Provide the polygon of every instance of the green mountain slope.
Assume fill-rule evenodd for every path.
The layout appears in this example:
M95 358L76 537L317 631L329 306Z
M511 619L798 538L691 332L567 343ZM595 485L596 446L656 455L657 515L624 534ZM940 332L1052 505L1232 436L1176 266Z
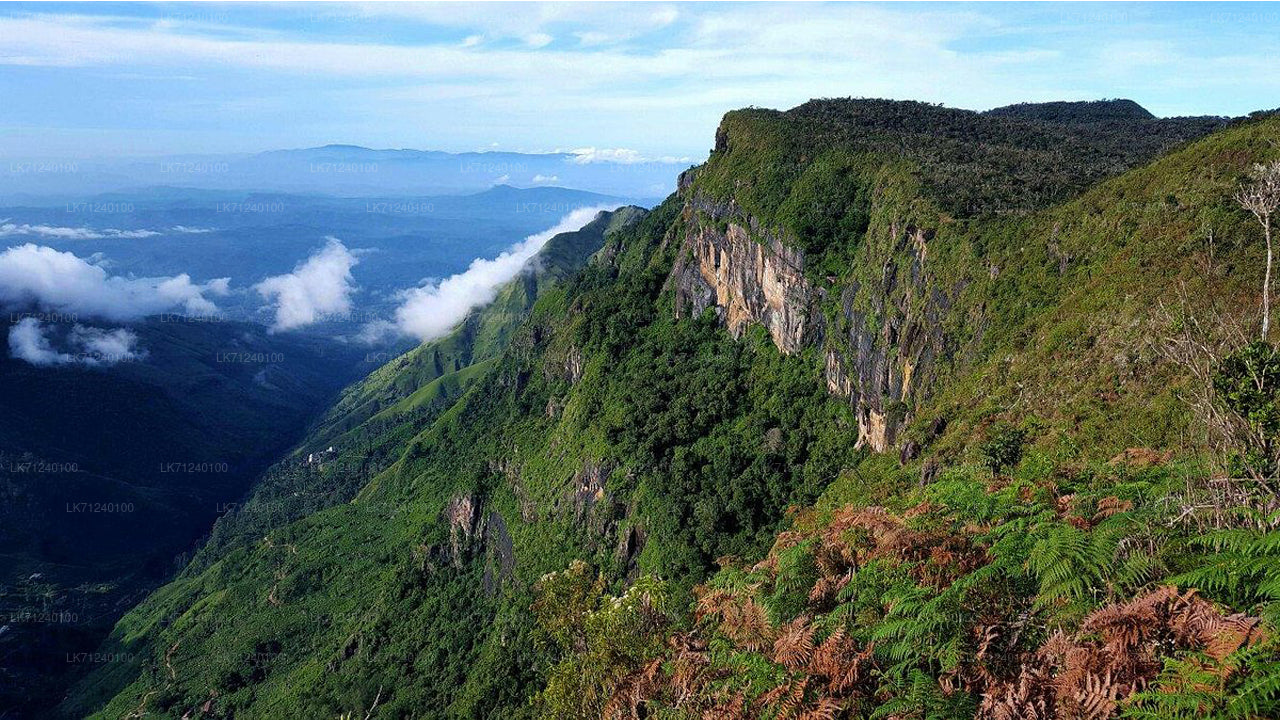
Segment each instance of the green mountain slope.
M402 454L404 445L470 387L488 374L537 299L571 275L605 244L606 237L622 230L644 215L642 208L628 206L601 215L577 231L557 234L532 259L529 269L501 288L493 302L472 312L447 336L416 346L347 388L291 455L270 470L243 505L221 519L196 563L202 565L231 545L256 541L267 531L320 509L349 501L369 479L390 465Z
M466 364L479 369L447 408L415 414L448 393L429 368L379 402L354 402L366 440L385 449L386 465L352 471L353 500L287 518L209 555L124 617L103 651L129 659L98 670L63 705L68 714L249 717L600 717L644 700L652 717L761 717L812 709L819 716L974 717L987 697L1051 710L1057 699L1014 693L1063 669L1034 654L1055 632L1088 650L1091 613L1139 597L1132 610L1168 619L1173 599L1147 592L1194 566L1190 529L1166 523L1164 496L1199 473L1206 449L1180 395L1190 381L1150 343L1163 319L1155 302L1185 296L1238 313L1252 301L1257 252L1251 220L1232 209L1230 194L1249 163L1273 156L1278 119L1236 123L1150 162L1160 150L1223 126L1222 120L1155 121L1128 113L1021 109L1013 118L881 101L817 101L785 113L751 110L726 115L709 162L683 175L677 193L642 219L611 234L583 271L541 293L500 351ZM1107 702L1155 679L1165 660L1185 661L1212 638L1152 622L1166 635ZM1140 471L1105 463L1115 452L1139 445L1182 453L1182 464ZM1004 479L979 470L985 454L1017 461L996 440L1026 456ZM1174 603L1214 629L1218 610L1186 600ZM369 388L392 387L405 372L390 365ZM1257 610L1229 592L1217 595L1238 611ZM817 645L826 648L828 664L810 666ZM387 407L402 425L378 425Z
M536 256L533 269L502 288L493 302L470 314L461 324L445 337L418 346L388 363L346 391L309 439L310 446L323 446L340 437L342 433L401 403L433 381L497 356L506 346L514 329L525 316L540 293L582 267L590 256L602 247L605 235L626 226L642 214L639 208L627 207L597 219L578 231L560 234L549 240ZM442 400L457 398L455 394L442 396Z
M894 451L871 455L834 478L814 505L797 510L768 553L721 559L721 569L688 599L666 573L642 579L629 588L600 586L591 568L573 565L543 580L534 596L539 624L562 653L533 707L544 716L767 717L985 718L1128 717L1265 718L1279 713L1275 501L1266 481L1234 479L1195 401L1217 361L1196 354L1193 366L1178 361L1186 337L1201 347L1229 349L1238 332L1255 337L1262 251L1258 227L1231 198L1252 163L1275 160L1280 117L1240 123L1047 209L1018 217L957 221L918 195L878 216L873 194L867 239L853 251L852 271L803 295L823 312L809 327L796 323L797 313L759 313L782 341L825 345L829 386L857 406L864 444ZM697 194L701 178L696 173L685 186Z

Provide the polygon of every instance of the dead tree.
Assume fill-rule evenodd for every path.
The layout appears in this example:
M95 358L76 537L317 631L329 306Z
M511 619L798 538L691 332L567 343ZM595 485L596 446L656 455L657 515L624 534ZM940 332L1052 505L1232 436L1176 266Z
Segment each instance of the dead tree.
M1263 302L1262 339L1267 340L1270 321L1270 291L1273 256L1271 229L1271 216L1280 206L1280 159L1266 163L1255 164L1250 173L1249 179L1240 187L1235 196L1236 201L1245 209L1252 213L1263 228L1266 247L1266 261L1262 296Z

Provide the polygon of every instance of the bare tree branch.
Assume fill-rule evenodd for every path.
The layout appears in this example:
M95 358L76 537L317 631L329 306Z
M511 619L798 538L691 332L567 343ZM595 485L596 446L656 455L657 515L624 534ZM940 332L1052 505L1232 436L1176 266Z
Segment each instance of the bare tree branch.
M1267 340L1270 323L1270 293L1273 257L1271 222L1272 215L1280 206L1280 160L1256 164L1251 171L1249 180L1240 187L1234 196L1237 203L1243 208L1252 213L1263 228L1266 247L1266 259L1262 297L1263 303L1262 339Z

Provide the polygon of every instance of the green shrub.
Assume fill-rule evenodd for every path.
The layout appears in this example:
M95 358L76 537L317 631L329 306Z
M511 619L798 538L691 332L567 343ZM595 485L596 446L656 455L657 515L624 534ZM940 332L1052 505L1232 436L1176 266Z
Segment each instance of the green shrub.
M1280 350L1266 341L1257 340L1222 360L1213 378L1213 386L1219 402L1245 426L1244 445L1233 459L1233 473L1259 478L1273 478L1277 469L1277 437L1280 433Z
M995 427L989 435L988 440L981 445L980 450L984 463L990 470L993 475L999 475L1005 470L1014 468L1021 460L1027 435L1025 430L1005 425L1000 425Z

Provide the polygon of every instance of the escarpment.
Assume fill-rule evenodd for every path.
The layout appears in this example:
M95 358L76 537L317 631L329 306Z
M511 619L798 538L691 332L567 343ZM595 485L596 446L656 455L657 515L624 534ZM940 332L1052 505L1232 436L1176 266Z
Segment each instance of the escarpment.
M700 193L690 178L682 181L684 228L680 253L667 284L674 290L677 316L697 316L711 307L734 337L739 337L753 324L765 327L780 352L793 355L812 348L821 359L828 392L847 399L858 416L857 445L882 453L894 445L900 427L911 415L913 401L919 398L949 342L942 329L942 315L953 304L948 294L932 284L927 249L936 232L891 217L882 223L873 223L856 243L850 271L843 277L813 278L805 272L806 254L786 232L744 211L734 200L715 201Z
M683 240L684 250L672 270L672 282L677 296L677 315L698 315L712 306L734 336L739 337L752 323L764 325L780 351L790 354L798 352L810 341L820 338L820 320L816 315L815 300L822 295L803 277L804 253L784 243L780 234L762 226L756 218L742 214L732 202L719 204L696 195L688 199L683 211L689 229Z
M683 174L677 186L683 217L675 239L681 249L668 280L679 316L695 316L711 308L736 338L754 324L765 327L780 352L795 355L813 349L831 393L847 398L858 416L858 446L885 452L895 445L901 430L934 391L939 373L974 359L990 317L985 294L958 310L961 293L978 284L990 292L1003 264L1027 262L1025 257L998 256L1004 218L1031 217L1153 157L1168 147L1222 127L1223 118L1155 119L1125 103L1019 107L986 114L907 103L839 99L814 101L785 112L750 109L728 113L718 129L708 162ZM1069 256L1050 246L1058 276L1066 272ZM987 240L966 234L977 225L1001 231ZM1013 251L1042 252L1040 245Z

